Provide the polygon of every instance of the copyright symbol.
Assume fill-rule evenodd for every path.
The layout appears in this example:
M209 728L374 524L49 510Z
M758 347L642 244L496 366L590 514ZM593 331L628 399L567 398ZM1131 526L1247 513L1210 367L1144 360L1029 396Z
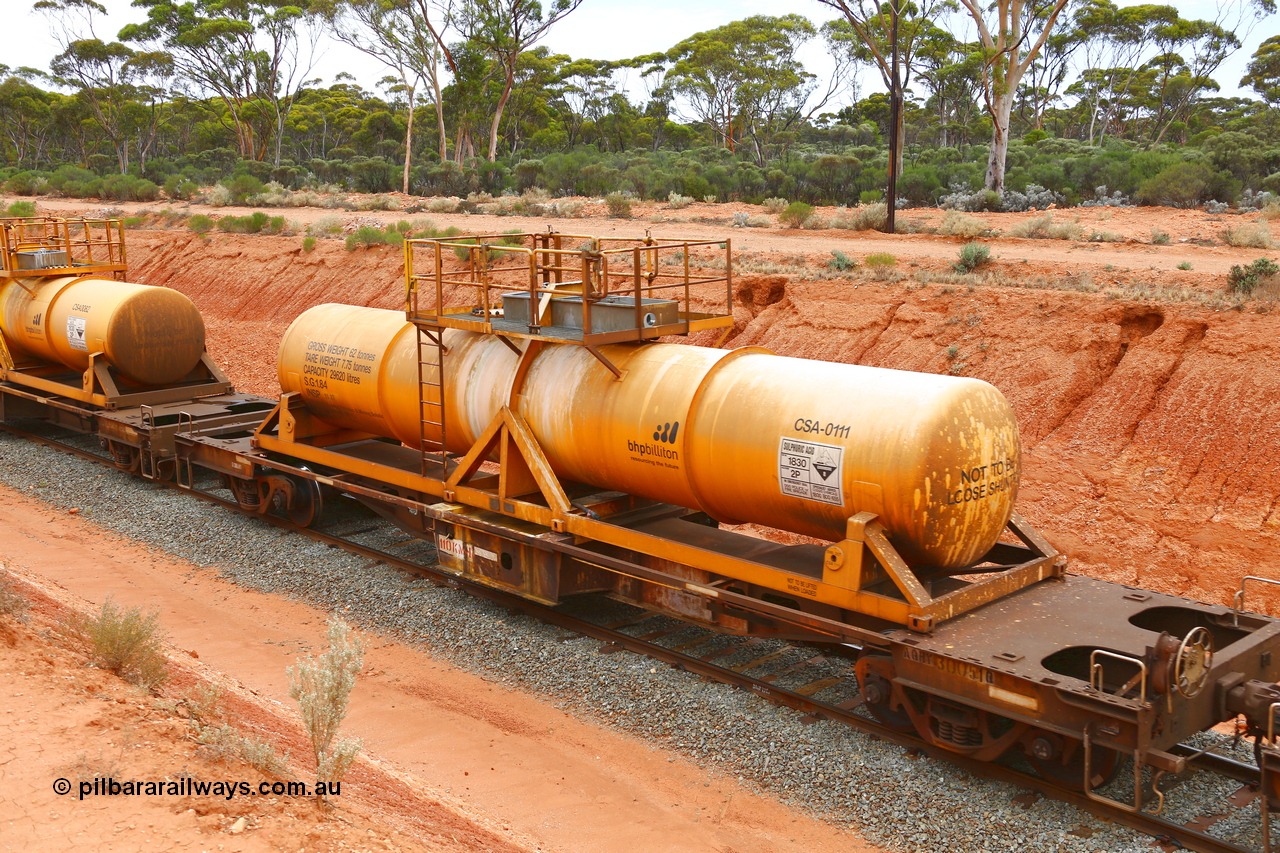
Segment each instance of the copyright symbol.
M65 778L59 778L54 781L52 786L55 793L59 795L64 795L69 793L71 789L71 783Z

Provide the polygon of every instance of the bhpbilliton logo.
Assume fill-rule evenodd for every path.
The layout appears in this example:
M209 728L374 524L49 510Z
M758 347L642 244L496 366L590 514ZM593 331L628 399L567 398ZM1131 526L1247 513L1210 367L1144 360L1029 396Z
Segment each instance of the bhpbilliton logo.
M658 442L674 444L676 441L679 428L679 421L672 423L664 423L660 427L656 428L653 434L653 440Z

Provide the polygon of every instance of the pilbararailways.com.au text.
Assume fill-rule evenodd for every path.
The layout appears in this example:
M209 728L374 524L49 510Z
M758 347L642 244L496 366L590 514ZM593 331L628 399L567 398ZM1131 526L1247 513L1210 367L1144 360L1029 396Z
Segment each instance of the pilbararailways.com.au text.
M211 796L231 800L237 797L269 796L302 797L341 795L341 782L330 783L318 782L314 785L299 781L266 781L255 783L233 780L205 781L189 777L167 780L133 780L119 781L109 777L79 781L75 787L69 779L61 778L54 780L53 789L57 795L71 794L74 788L80 800L90 797L111 796Z

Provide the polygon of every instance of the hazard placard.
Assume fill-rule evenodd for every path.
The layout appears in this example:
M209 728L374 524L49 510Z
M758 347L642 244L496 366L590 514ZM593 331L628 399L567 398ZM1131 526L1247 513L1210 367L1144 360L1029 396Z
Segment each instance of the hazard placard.
M782 437L779 446L779 482L782 493L789 496L836 505L843 505L842 466L843 447L833 445Z
M74 349L82 351L87 351L86 331L86 317L70 316L67 319L66 335L69 345Z

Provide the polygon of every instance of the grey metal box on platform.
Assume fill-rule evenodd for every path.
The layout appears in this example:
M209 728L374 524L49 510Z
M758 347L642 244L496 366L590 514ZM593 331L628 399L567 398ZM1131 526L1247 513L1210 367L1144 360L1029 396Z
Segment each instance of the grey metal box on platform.
M645 298L641 300L641 314L637 325L635 297L616 295L600 299L591 305L591 333L600 333L668 325L680 322L677 301ZM553 297L550 301L549 326L584 328L584 308L582 296ZM527 325L530 321L529 296L528 292L516 292L503 295L504 320Z
M55 269L69 266L67 252L63 250L47 249L22 250L15 253L18 269L25 270Z

